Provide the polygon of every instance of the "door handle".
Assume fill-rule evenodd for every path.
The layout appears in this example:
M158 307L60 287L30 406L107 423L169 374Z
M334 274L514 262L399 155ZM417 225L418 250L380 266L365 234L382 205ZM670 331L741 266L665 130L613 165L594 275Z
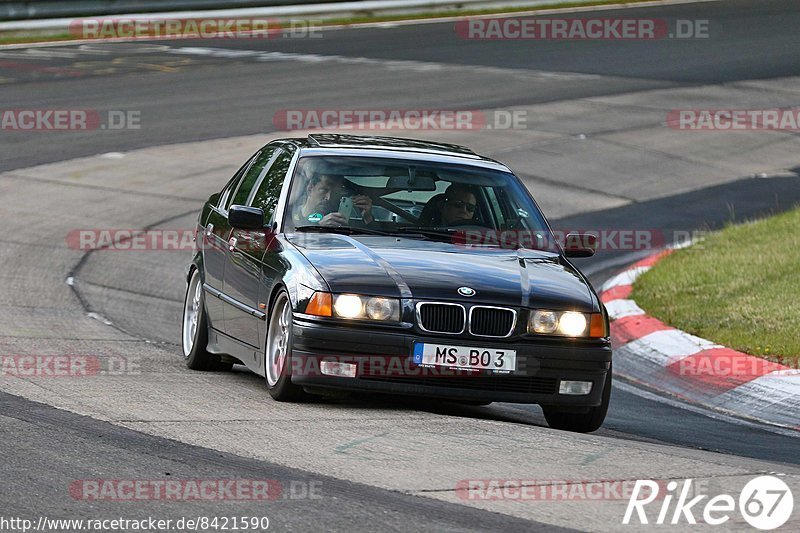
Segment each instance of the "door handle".
M214 224L213 223L209 223L206 228L204 233L207 238L211 237L211 236L213 233L214 228Z
M231 237L229 241L228 240L229 246L229 251L233 252L234 251L238 241L236 237Z

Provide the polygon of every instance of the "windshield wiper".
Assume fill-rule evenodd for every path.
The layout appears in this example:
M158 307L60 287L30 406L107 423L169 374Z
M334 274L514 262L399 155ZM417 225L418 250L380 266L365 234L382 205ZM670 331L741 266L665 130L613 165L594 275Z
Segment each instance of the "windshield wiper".
M345 226L332 226L310 225L295 227L295 231L302 232L312 232L327 233L327 232L347 235L362 234L368 235L391 236L391 234L383 231L363 227Z
M417 234L429 238L460 245L473 244L491 247L496 247L517 250L523 247L518 243L506 243L488 238L483 238L480 233L477 240L470 238L469 232L475 230L466 230L455 227L451 228L447 227L403 227L395 230L394 233L413 234ZM486 230L493 232L488 235L496 233L492 230Z
M394 230L394 233L401 234L414 234L433 239L449 241L452 241L453 237L457 232L457 230L449 228L412 227L401 227Z

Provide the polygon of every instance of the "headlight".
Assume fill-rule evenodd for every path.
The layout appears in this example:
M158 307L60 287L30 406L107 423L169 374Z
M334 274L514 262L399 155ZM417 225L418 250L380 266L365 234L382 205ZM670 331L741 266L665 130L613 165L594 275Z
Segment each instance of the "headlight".
M400 301L392 298L363 296L354 294L341 294L332 296L333 302L332 313L330 303L325 306L325 298L330 302L331 295L327 293L316 292L309 303L306 313L318 316L333 316L348 319L366 319L378 321L400 321Z
M545 310L533 310L529 313L528 326L528 332L532 334L543 334L558 335L570 337L603 337L608 335L605 327L605 320L602 314L598 313L589 314L572 311L561 312Z
M533 312L530 319L528 328L529 332L534 333L547 334L555 332L558 325L558 318L556 313L551 311L543 311L539 310L534 312Z
M399 320L399 303L397 300L379 297L375 297L367 300L365 307L366 313L369 318L376 320Z
M363 311L364 307L361 298L356 295L345 294L336 296L334 306L335 314L343 318L359 318L363 316Z
M586 329L587 323L586 317L582 313L574 312L564 312L559 319L558 330L559 332L565 335L575 337L583 335Z

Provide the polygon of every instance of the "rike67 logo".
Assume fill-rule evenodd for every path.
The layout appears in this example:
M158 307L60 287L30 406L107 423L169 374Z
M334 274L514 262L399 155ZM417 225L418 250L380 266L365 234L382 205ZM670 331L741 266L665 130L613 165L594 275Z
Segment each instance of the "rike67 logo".
M622 521L623 525L636 524L637 518L639 524L698 524L698 517L707 525L721 525L735 519L738 503L738 512L749 525L760 530L773 530L785 524L793 514L793 495L788 485L778 477L766 475L751 480L744 486L737 498L729 494L721 494L711 497L701 488L693 486L693 479L685 479L680 486L677 480L666 483L666 491L660 491L664 484L651 480L637 480L630 498ZM658 503L651 508L649 517L645 508L658 499ZM652 514L657 508L658 514L654 521Z

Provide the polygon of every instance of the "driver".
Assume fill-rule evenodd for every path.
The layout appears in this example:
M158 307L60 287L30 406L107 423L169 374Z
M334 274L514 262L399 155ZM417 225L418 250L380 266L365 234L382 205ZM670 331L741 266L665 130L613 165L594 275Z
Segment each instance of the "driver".
M347 225L350 221L338 212L339 202L346 192L344 185L344 180L341 176L328 174L313 174L306 186L304 198L292 208L292 218L295 226L299 226L311 224L318 224L324 226L332 226ZM361 210L364 224L369 224L375 220L372 214L372 201L370 197L363 195L357 195L352 198L354 206Z
M448 226L473 219L477 206L476 196L473 191L469 186L459 183L452 183L445 191L445 198L441 210L441 219L444 224Z

